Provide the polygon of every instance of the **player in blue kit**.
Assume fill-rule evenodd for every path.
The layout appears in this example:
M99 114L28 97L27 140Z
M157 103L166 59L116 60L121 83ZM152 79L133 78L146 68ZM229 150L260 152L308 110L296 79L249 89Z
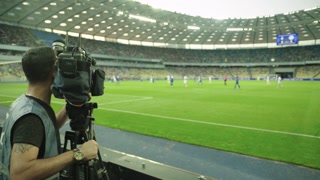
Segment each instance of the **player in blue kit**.
M170 77L170 86L173 86L174 80L174 78L172 74Z
M240 77L236 76L234 88L235 90L238 85L239 90L240 88L239 82L239 78Z

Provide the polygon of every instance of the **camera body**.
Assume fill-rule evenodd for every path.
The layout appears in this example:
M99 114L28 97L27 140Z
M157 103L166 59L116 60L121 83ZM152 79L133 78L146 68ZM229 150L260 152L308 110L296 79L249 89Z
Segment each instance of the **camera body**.
M105 72L100 69L95 69L94 66L96 63L95 59L89 56L85 50L81 47L67 47L57 54L57 65L55 73L55 77L52 88L52 92L56 98L66 99L67 103L76 106L80 106L90 101L91 96L99 96L104 94L104 88Z

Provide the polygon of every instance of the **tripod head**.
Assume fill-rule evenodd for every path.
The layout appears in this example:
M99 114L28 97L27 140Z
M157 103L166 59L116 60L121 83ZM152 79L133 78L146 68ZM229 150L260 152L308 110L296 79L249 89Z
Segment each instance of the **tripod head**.
M93 109L98 107L97 103L86 103L81 106L81 107L70 105L72 104L67 103L66 108L67 113L70 119L71 119L70 124L71 129L74 131L85 131L90 127L91 123L94 119L92 116Z

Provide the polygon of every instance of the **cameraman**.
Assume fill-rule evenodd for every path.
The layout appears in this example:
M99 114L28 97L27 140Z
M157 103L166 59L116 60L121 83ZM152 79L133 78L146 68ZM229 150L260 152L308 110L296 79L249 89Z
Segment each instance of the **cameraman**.
M59 129L68 120L68 116L66 112L65 105L56 115L50 105L51 99L51 87L55 76L56 56L52 47L39 47L28 50L22 57L22 64L23 70L28 80L28 85L26 93L17 98L12 104L6 118L1 137L1 144L3 145L2 158L2 162L9 171L9 177L5 177L0 175L0 179L43 179L47 178L54 179L59 179L59 172L71 164L79 161L79 159L75 160L75 150L68 151L61 153ZM98 151L98 146L97 142L93 140L89 140L81 145L77 150L83 153L80 161L85 161L96 158Z

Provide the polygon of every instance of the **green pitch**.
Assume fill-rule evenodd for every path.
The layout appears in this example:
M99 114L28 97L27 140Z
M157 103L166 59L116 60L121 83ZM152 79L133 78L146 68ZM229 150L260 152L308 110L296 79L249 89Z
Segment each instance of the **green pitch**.
M98 102L98 109L94 109L95 124L106 126L113 128L154 136L197 145L269 159L297 164L320 169L320 82L283 81L283 88L277 88L276 82L272 81L270 85L266 85L266 81L240 81L241 89L233 90L234 81L229 81L227 86L223 86L223 81L204 81L202 86L189 79L187 88L183 86L183 81L175 81L173 88L165 81L157 81L153 84L148 81L123 81L118 84L105 82L105 95L92 98L91 102ZM0 84L0 105L8 106L19 95L25 92L26 84ZM64 101L53 97L52 105L56 111L63 105Z

